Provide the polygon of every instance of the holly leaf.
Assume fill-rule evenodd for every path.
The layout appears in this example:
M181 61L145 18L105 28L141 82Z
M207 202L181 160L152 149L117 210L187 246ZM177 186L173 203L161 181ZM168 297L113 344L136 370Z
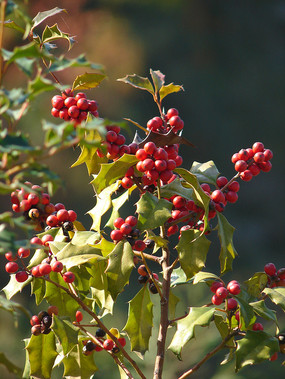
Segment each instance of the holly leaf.
M262 291L271 299L271 301L277 305L279 305L285 312L285 288L276 288L272 289L270 288L266 288Z
M161 101L168 95L172 93L176 93L182 91L184 91L184 89L182 85L176 85L172 83L169 84L165 86L162 86L159 91L160 101Z
M236 360L236 372L247 365L253 365L269 359L274 353L279 351L278 339L268 334L263 331L247 331L246 336L240 340L237 341Z
M147 192L141 196L140 200L136 203L138 216L138 222L137 227L141 230L152 229L152 230L164 224L171 216L172 203L164 199L159 199L151 193Z
M73 163L71 167L75 167L85 163L87 168L88 172L89 175L94 174L98 174L101 168L101 164L106 162L109 160L105 157L99 157L96 152L97 152L98 148L96 147L89 147L85 145L81 146L81 151L80 155L75 163Z
M254 314L253 308L249 303L249 297L244 290L239 295L235 296L236 299L239 305L240 319L240 326L242 330L244 330L253 325L256 320L256 318Z
M63 376L72 379L72 378L89 379L98 369L94 361L93 354L87 356L82 353L83 345L81 341L63 360L64 367L64 371Z
M28 89L29 99L33 99L34 98L38 95L43 92L52 91L57 87L54 83L49 80L44 78L40 75L38 75L33 81L29 81L28 85Z
M118 179L122 178L130 167L134 165L138 162L138 159L133 155L128 154L124 154L123 156L114 162L107 164L101 164L101 168L99 174L94 176L94 180L90 183L92 184L97 195L101 193L103 189L104 189L113 183Z
M32 335L26 347L29 356L30 368L30 376L38 378L49 379L51 378L51 373L56 357L58 354L56 350L56 343L54 334L52 332L48 334L41 334L37 336Z
M106 271L108 282L108 288L113 298L115 301L118 295L129 282L129 277L134 266L133 258L134 254L130 244L126 241L120 241L115 247L113 251L109 254L108 258L108 265Z
M165 198L169 198L175 195L176 196L181 196L189 200L193 198L193 189L191 188L186 188L182 185L181 180L180 178L176 178L174 181L161 187L161 196Z
M49 27L47 24L42 34L42 41L45 45L45 43L49 43L52 41L59 39L66 39L68 42L69 47L68 50L70 50L75 42L73 38L67 33L62 32L59 28L57 24L52 25L54 26Z
M188 282L186 275L184 271L181 267L178 268L173 270L172 272L170 282L171 280L171 287L175 287L175 286L180 284L184 284Z
M83 90L95 88L100 84L102 80L106 78L106 75L105 75L101 73L86 73L81 75L77 76L73 83L72 88L72 90L78 91L79 90Z
M264 272L256 272L251 278L244 282L247 288L247 292L251 295L257 298L261 296L261 292L263 291L266 286L268 281L267 276Z
M224 318L224 317L218 314L215 314L214 316L214 320L216 327L219 332L223 341L228 335L229 331L229 326L227 322ZM235 347L234 338L231 338L227 343L227 347Z
M51 328L60 343L63 350L64 355L67 355L74 347L78 342L78 337L79 329L72 324L69 320L53 315L53 320Z
M33 279L32 277L29 277L25 282L21 283L16 280L15 275L16 274L11 274L10 277L9 283L3 288L3 290L7 298L7 299L11 299L13 296L19 292L22 292L23 288L29 284Z
M168 133L164 134L159 133L152 131L150 131L145 139L144 139L138 144L140 148L144 148L142 147L148 142L153 142L155 143L157 147L163 147L167 145L180 144L184 144L192 147L196 146L193 144L185 138L173 132L172 128Z
M204 163L201 163L194 161L190 170L190 172L194 174L197 178L200 183L207 183L211 184L216 185L216 180L220 174L213 161L212 160Z
M10 373L15 375L15 377L21 377L22 375L22 369L17 366L13 363L6 357L4 353L0 352L0 364L4 365L6 368Z
M126 77L118 79L116 80L123 82L141 90L145 90L154 95L154 89L149 79L144 77L139 76L135 74L131 75L127 75Z
M170 291L169 296L169 320L174 320L175 318L175 313L176 307L178 303L181 300L175 295L174 295L172 291Z
M11 20L6 20L8 21L4 21L4 25L5 27L13 29L18 31L22 33L23 35L25 32L25 30L20 26L13 21Z
M155 92L159 92L163 85L164 85L165 81L165 75L160 72L159 70L155 71L154 72L151 68L150 70L150 73L154 84Z
M208 326L211 321L215 311L215 308L211 307L191 307L188 315L184 318L178 321L177 322L177 329L170 344L168 348L176 355L179 360L182 360L181 355L182 349L188 341L189 342L195 335L195 328L198 326Z
M94 70L99 71L103 71L104 67L100 64L89 62L86 58L84 54L82 54L72 59L68 59L63 55L60 56L57 60L53 62L49 68L49 71L54 72L61 71L68 68L77 67L89 67Z
M255 313L259 316L267 320L269 320L275 322L277 325L278 323L276 315L276 311L272 311L274 310L268 308L265 303L263 299L259 301L249 303L252 307Z
M44 298L46 288L45 285L45 280L40 279L35 277L31 283L31 293L35 295L36 303L38 305L41 303Z
M128 319L126 324L123 329L127 333L131 343L131 350L136 352L143 356L148 349L149 341L152 332L153 322L153 304L151 301L148 289L145 284L143 287L129 303Z
M205 267L205 263L210 244L211 243L199 230L191 229L182 232L178 245L175 247L178 253L179 261L182 268L186 275L187 279L191 278Z
M218 234L221 246L221 248L219 257L221 270L221 275L228 271L232 270L232 263L237 255L236 251L233 244L233 234L235 229L220 212L217 212L218 224Z
M42 12L40 12L33 18L32 22L32 26L31 31L49 17L53 16L59 13L63 12L67 13L65 9L62 9L58 7L54 7L56 8Z
M201 271L194 276L193 284L196 284L202 282L206 282L221 281L219 277L216 275L215 274Z

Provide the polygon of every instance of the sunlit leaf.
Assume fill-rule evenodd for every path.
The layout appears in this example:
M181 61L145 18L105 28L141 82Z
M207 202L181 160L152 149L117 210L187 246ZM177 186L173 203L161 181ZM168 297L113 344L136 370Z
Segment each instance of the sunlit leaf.
M235 258L237 254L233 244L233 234L235 229L220 212L217 212L218 224L218 233L220 241L221 247L220 253L219 257L221 270L221 275L232 269L232 263Z
M249 303L250 307L251 305L253 309L256 314L261 317L267 320L270 320L276 323L277 325L278 321L277 323L276 311L273 310L268 308L265 303L263 299L259 301Z
M29 277L25 282L21 283L16 280L15 275L16 274L11 274L10 277L9 283L3 288L3 290L7 298L7 299L11 299L13 296L19 292L22 292L23 288L29 284L32 280L32 277Z
M253 296L258 298L259 297L261 296L261 292L263 291L267 284L268 280L267 275L263 272L256 272L251 278L244 282L247 288L247 292Z
M68 68L77 67L89 67L94 70L99 71L103 71L104 67L100 64L89 62L86 58L84 54L79 55L79 56L72 59L66 59L64 55L60 56L57 60L53 62L49 68L49 71L54 72L61 71Z
M32 30L37 26L40 24L49 17L50 17L62 12L66 12L66 10L58 7L56 7L54 8L46 11L40 12L33 18L32 26L31 30Z
M277 305L279 305L285 312L285 288L278 287L280 288L273 288L275 289L270 288L266 288L262 291L271 299L271 301Z
M100 82L107 76L101 73L86 73L81 75L77 76L73 83L72 89L77 91L78 90L82 90L91 89L97 87L100 83Z
M216 185L216 180L220 173L219 172L216 167L214 162L213 161L209 161L204 163L201 163L194 161L190 170L192 172L191 173L195 174L200 183L207 183L211 184Z
M164 85L165 81L165 75L160 72L159 70L153 71L155 70L150 69L150 73L154 84L155 90L155 92L159 92L162 86Z
M184 91L184 90L183 86L179 85L176 85L172 83L169 84L165 86L162 86L160 90L159 91L160 99L161 101L168 95L172 93L176 93L180 91Z
M68 354L74 347L78 342L78 337L79 329L72 324L71 322L64 318L61 318L55 315L53 315L53 320L51 328L59 341L63 350L64 355Z
M42 34L42 42L44 43L48 43L55 40L60 39L65 39L67 40L69 45L69 49L67 50L70 50L74 42L74 39L67 33L62 32L59 28L57 24L55 24L51 27L50 28L47 24Z
M197 283L210 281L211 282L216 281L220 281L220 278L216 275L212 273L201 271L194 276L193 284L197 284Z
M149 79L144 77L139 76L135 74L131 75L126 75L128 76L116 80L121 81L134 87L139 89L146 90L152 94L154 94L154 90L152 85Z

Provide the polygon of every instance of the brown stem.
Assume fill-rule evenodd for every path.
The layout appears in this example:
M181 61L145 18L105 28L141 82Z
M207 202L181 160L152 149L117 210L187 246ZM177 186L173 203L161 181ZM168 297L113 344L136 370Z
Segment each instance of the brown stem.
M203 364L220 350L222 349L231 338L239 334L239 330L237 329L236 329L230 333L225 339L210 352L206 354L204 358L195 365L194 367L187 371L178 378L179 379L184 379L188 377L198 370Z
M173 323L182 319L188 316L189 313L185 312L185 315L179 317L169 321L169 324L173 324Z
M237 173L234 177L229 180L228 183L224 184L226 185L220 189L222 192L226 190L224 189L228 189L226 188L236 179L240 176L240 173Z
M98 316L76 295L72 293L69 289L55 282L49 278L47 277L43 277L43 279L53 284L64 291L76 301L81 307L84 310L93 318L94 318L100 328L104 330L109 337L114 341L121 351L122 353L134 368L142 379L146 379L146 378L140 369L137 364L129 355L125 350L118 340L102 322Z
M149 255L151 254L144 253L145 260L146 259L147 259L155 262L161 265L162 258L157 256ZM141 253L136 251L133 251L134 255L138 256L136 257L141 257Z
M147 264L146 260L144 256L144 254L141 250L141 257L144 264L149 275L157 290L159 294L161 299L163 299L163 296L160 288L157 282L153 276L152 272L149 268Z
M48 65L44 59L43 57L42 60L49 73L58 84L61 84L59 80L57 78L49 69Z

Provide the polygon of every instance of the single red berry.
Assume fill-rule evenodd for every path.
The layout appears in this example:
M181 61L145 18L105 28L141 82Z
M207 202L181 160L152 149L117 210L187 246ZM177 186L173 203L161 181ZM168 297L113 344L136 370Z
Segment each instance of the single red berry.
M42 276L47 275L52 271L51 266L50 264L46 263L41 263L39 266L39 272Z
M55 109L59 110L63 107L64 103L64 99L60 96L59 95L55 95L51 100L52 105Z
M220 297L219 297L215 294L213 295L211 300L213 304L218 306L219 305L223 303L224 299Z
M176 163L174 159L171 159L167 160L167 169L172 171L173 170L176 168Z
M123 145L120 147L119 154L121 156L125 154L130 154L130 149L128 145Z
M126 141L126 138L121 134L117 134L117 137L115 141L114 142L115 144L120 145L124 145Z
M253 152L254 154L258 152L262 152L264 151L264 147L263 143L259 142L255 142L252 147Z
M146 159L142 161L142 167L144 170L145 171L149 171L153 169L154 165L155 164L153 160L149 158L146 158Z
M174 116L178 116L179 114L178 110L175 108L170 108L167 112L166 117L167 115L167 119L169 119L173 117Z
M173 235L179 231L179 228L177 224L170 226L167 231L167 236L169 236Z
M263 153L264 155L264 160L267 161L271 160L273 157L273 152L269 149L265 149Z
M255 153L253 158L256 163L260 163L264 162L265 158L264 154L262 153L264 152L259 152Z
M63 270L63 266L62 262L55 260L57 261L52 262L51 265L51 270L54 272L61 272Z
M68 108L69 108L76 105L77 103L77 102L74 97L69 97L64 100L64 105Z
M213 191L211 195L211 199L216 203L221 203L219 202L224 203L225 201L225 197L222 191L220 190L217 190Z
M232 191L228 191L225 195L226 201L228 201L230 203L235 203L238 199L238 194L236 192Z
M121 226L122 225L126 222L125 221L123 218L119 217L120 218L115 219L113 224L114 226L115 227L119 229Z
M18 271L15 276L16 280L16 281L21 283L26 281L28 278L28 273L25 271Z
M63 279L66 283L70 283L74 282L75 278L75 276L73 272L68 271L64 273L62 277L63 277Z
M147 128L150 130L154 130L155 132L158 128L159 130L160 125L159 121L158 123L156 119L153 118L151 119L147 122Z
M68 115L73 118L75 119L79 116L80 112L80 109L75 105L74 105L68 108Z
M272 361L276 361L278 358L278 352L275 352L270 358L269 360Z
M227 301L227 306L228 310L233 310L237 308L238 304L236 300L232 298L229 298Z
M96 112L98 108L98 105L96 101L92 100L88 100L88 111L92 112Z
M111 240L118 241L122 240L124 236L122 232L119 230L114 230L110 233L110 237L113 239Z
M46 193L42 193L41 196L40 200L41 204L46 205L50 203L50 196Z
M30 249L21 247L18 250L18 256L21 258L27 258L30 254Z
M6 259L11 262L15 261L19 258L16 256L15 257L11 251L10 251L6 253L5 256Z
M154 153L157 149L157 148L154 142L148 142L144 145L144 149L147 154L151 155L155 154Z
M211 188L210 188L209 184L205 183L203 183L200 185L204 192L209 193L211 192Z
M78 99L76 104L79 109L82 110L87 110L89 106L88 100L85 98L80 98ZM76 101L76 98L75 99Z
M77 218L77 216L76 212L72 210L68 210L68 219L70 222L74 222Z
M36 277L40 277L41 275L39 271L39 265L35 266L31 269L31 272L32 276Z
M137 159L139 159L141 161L145 160L148 156L148 155L145 151L144 149L139 149L138 151L137 149L136 155L135 153Z
M239 154L237 153L235 153L231 158L232 163L234 163L234 164L239 160L240 160Z
M240 186L238 182L237 181L233 181L233 182L229 184L227 188L229 191L238 192L240 188Z
M103 344L103 347L104 349L109 351L112 350L115 345L114 341L110 339L106 339Z
M53 236L49 234L45 234L42 238L42 243L43 245L48 246L49 244L50 241L51 243L54 239Z
M257 322L258 323L254 323L252 327L252 330L255 331L263 331L264 329L262 324Z
M70 118L68 113L68 109L66 108L62 108L59 112L59 118L64 119L62 120L68 121Z
M225 186L228 182L228 180L225 176L221 176L217 178L216 183L219 188L221 188Z
M140 265L137 270L139 275L146 276L148 276L148 273L146 268L145 265Z
M253 176L257 176L260 172L260 169L256 163L252 163L249 167L249 169L251 172Z
M120 337L119 336L118 341L121 345L123 348L126 344L126 339L124 337Z
M246 170L240 173L240 178L244 181L249 181L251 180L253 176L250 170L248 169L246 169Z
M132 226L136 226L137 224L137 218L134 216L128 216L125 220L126 223Z
M251 148L247 148L246 150L248 153L248 160L252 158L253 158L254 154L253 150Z
M163 183L164 184L169 182L173 175L173 172L170 170L167 169L165 170L161 172L160 172L159 176L161 180Z
M68 97L73 97L74 95L74 93L71 88L69 88L65 89L62 93L62 95L63 99L66 99Z
M39 197L38 195L34 193L30 193L28 196L27 200L29 201L31 205L35 205L39 203Z
M111 143L115 141L116 141L117 137L117 133L111 130L107 132L106 135L106 140Z
M17 272L19 268L18 264L15 262L8 262L5 266L5 268L6 272L11 273L9 274Z
M31 206L30 202L27 200L25 199L21 201L19 205L21 213L22 212L24 212L29 210Z
M174 159L176 163L177 168L178 167L181 166L183 162L183 158L179 155L177 155L175 159Z
M285 268L282 268L277 271L277 276L278 276L280 280L284 280L285 278Z
M48 307L47 312L51 317L53 314L58 315L59 311L57 306L54 306L52 305Z
M136 168L139 172L144 172L145 171L143 167L143 161L139 161L138 163L137 161Z
M81 311L77 311L75 316L76 318L77 323L80 323L83 319L83 315Z
M130 234L132 230L132 226L129 224L125 222L123 222L125 223L121 225L120 230L123 234L124 235L128 235Z
M159 160L157 160L154 162L155 168L157 171L161 172L167 169L167 164L165 160L157 159Z
M276 275L276 266L272 263L268 263L264 266L264 270L267 275L272 276Z
M59 211L58 209L56 216L58 220L58 222L62 222L69 221L69 214L67 210L65 209L60 209Z
M224 299L228 296L228 290L224 287L222 286L217 289L215 294L217 294L215 295L221 298Z
M82 98L85 99L87 98L86 94L83 92L78 92L75 96L75 100L77 101Z
M181 196L175 196L172 201L172 202L175 207L175 208L180 209L186 205L186 199Z
M145 250L146 246L146 244L141 240L136 240L133 247L134 250L141 251Z
M238 172L242 172L246 170L248 165L247 164L244 160L238 160L235 164L235 170Z
M168 155L165 149L160 147L154 152L153 157L157 160L163 160L167 161L168 159Z
M53 227L57 226L59 221L55 215L51 215L49 216L48 216L46 220L46 224L51 227Z
M221 282L217 281L216 281L212 283L210 287L211 292L216 293L216 292L219 287L223 287L223 284Z
M42 331L41 326L39 323L38 325L36 325L32 326L31 331L32 334L36 336L40 335Z
M232 281L228 283L227 288L229 292L233 295L237 295L239 294L241 290L240 285L238 282Z
M238 154L239 154L239 159L242 160L247 161L249 158L249 154L247 150L245 149L241 149Z
M262 162L258 164L259 168L264 172L268 172L272 169L272 165L270 161L264 161L266 162Z
M129 144L130 150L130 154L131 154L135 155L137 150L139 149L138 145L137 144L133 142L134 143Z
M37 315L33 315L30 320L31 327L32 326L41 324L40 323L40 321Z

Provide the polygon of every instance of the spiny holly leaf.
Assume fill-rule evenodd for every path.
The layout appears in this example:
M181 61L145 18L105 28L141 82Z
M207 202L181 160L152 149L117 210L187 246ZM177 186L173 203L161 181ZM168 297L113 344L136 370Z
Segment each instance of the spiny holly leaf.
M49 68L49 71L54 72L60 71L68 68L77 67L89 67L94 70L99 71L103 71L104 67L100 64L89 62L86 58L84 54L79 55L79 56L72 59L68 59L63 55L58 58L55 62L53 62Z
M256 320L253 309L251 305L249 305L249 297L244 290L239 295L235 297L239 305L240 319L240 326L242 330L246 330L249 326L253 325Z
M238 371L242 368L247 365L251 365L256 364L269 359L274 353L279 351L278 339L268 334L263 331L247 331L246 336L240 340L237 341L236 360L236 371Z
M171 287L175 287L175 286L180 284L184 284L188 282L186 275L184 271L181 267L178 268L173 270L171 276Z
M55 335L59 341L63 350L64 355L67 355L74 347L78 342L78 337L79 329L72 324L69 320L53 315L53 320L51 328Z
M89 89L96 88L105 77L107 76L101 73L86 73L81 75L77 76L73 83L72 89L77 91L78 90L84 90Z
M139 76L135 74L131 75L126 75L128 76L116 80L121 81L134 87L142 90L146 90L152 94L153 96L154 94L154 90L152 85L149 79L144 77Z
M136 187L136 185L133 185L132 187L126 190L123 194L112 200L112 212L110 217L108 221L105 226L106 228L107 226L113 229L114 225L113 224L114 220L120 216L119 214L119 210L125 203L129 198L129 197L133 191ZM102 194L104 191L101 193Z
M138 222L137 227L141 230L152 229L152 230L164 224L171 216L172 203L164 199L159 199L151 193L147 192L141 196L140 200L136 203L138 216Z
M278 324L278 323L276 315L276 311L274 311L268 308L265 303L264 300L262 300L258 301L249 303L250 307L251 305L253 309L256 314L261 317L267 320L270 320Z
M29 277L25 282L21 283L18 282L15 277L15 274L11 274L10 277L9 283L3 288L3 290L7 298L7 299L11 299L13 296L19 292L22 292L22 289L26 286L32 281L32 277Z
M0 352L0 364L5 366L6 368L10 373L15 375L15 377L21 377L22 371L22 369L17 366L13 363L6 357L4 353Z
M111 208L112 204L112 200L111 198L114 192L118 189L120 183L116 182L109 186L104 189L96 198L97 199L96 204L89 212L87 212L91 217L93 221L91 228L92 229L98 231L102 230L101 229L101 220L104 214Z
M232 269L232 263L237 255L236 251L233 244L233 234L235 229L220 212L217 212L218 224L218 233L220 241L221 247L219 259L220 260L221 274L223 274Z
M130 167L136 164L139 160L133 155L125 154L120 158L112 163L106 164L102 164L100 171L98 175L94 176L94 180L90 183L92 184L97 195L101 193L103 189L107 187L113 183L118 179L122 178Z
M211 184L216 185L216 180L217 178L220 174L216 167L214 162L212 160L204 163L201 163L194 161L190 170L197 178L200 183L207 183Z
M114 301L118 295L123 289L125 285L129 282L129 277L134 266L133 258L134 254L130 244L126 241L120 241L115 247L108 257L109 258L107 267L106 272L108 280L108 289L113 297Z
M29 355L30 367L30 375L33 377L47 379L51 378L51 373L55 359L58 354L56 350L56 343L54 334L52 332L48 334L41 334L37 336L32 335L28 344L26 347Z
M177 329L171 342L168 348L175 354L176 354L178 359L181 360L181 355L182 349L188 341L189 342L195 335L195 327L200 326L208 326L210 323L214 314L215 310L213 307L191 307L188 315L184 318L178 321L177 322Z
M98 174L101 168L101 164L106 162L109 160L105 157L99 157L96 152L97 152L98 148L96 147L89 147L84 145L82 146L81 147L81 151L80 155L77 160L71 167L75 167L81 164L85 163L87 168L88 172L89 175L94 174Z
M11 20L6 20L8 21L4 21L4 26L9 28L14 29L24 34L25 32L25 30L20 26L13 21Z
M228 336L229 330L229 326L225 318L222 316L218 314L215 314L214 319L215 324L220 334L222 339L224 339ZM227 342L227 347L235 347L234 338L233 338Z
M94 362L93 354L87 356L82 353L83 345L81 341L63 360L64 367L64 371L63 376L72 379L72 378L89 379L98 369Z
M45 299L49 304L57 306L59 310L59 316L69 316L73 321L75 318L75 314L78 308L79 308L79 304L65 291L55 286L55 284L46 281L46 288ZM59 284L64 287L68 289L69 288L62 278L60 274L52 272L48 275L52 281Z
M34 59L24 58L20 58L15 61L15 62L18 67L28 76L30 77L33 75L34 69L34 65L36 60Z
M207 282L220 281L220 278L216 275L212 273L200 271L194 277L193 284L196 284L202 282Z
M32 26L31 31L49 17L50 17L62 12L66 12L66 10L58 7L54 7L56 8L42 12L40 12L33 18L32 22Z
M165 134L158 133L151 131L150 131L145 139L144 139L138 144L140 148L144 148L142 147L148 142L153 142L155 143L157 147L163 147L167 145L180 144L184 144L192 147L196 146L193 144L185 138L174 133L172 129L167 133Z
M160 72L159 70L155 71L154 72L151 68L150 70L150 73L154 84L155 92L159 92L163 85L164 85L165 81L165 75Z
M176 85L172 83L169 84L165 86L162 86L159 91L160 98L160 102L161 101L168 95L172 93L175 93L181 91L181 90L184 91L184 90L183 86L179 85Z
M45 43L49 43L52 41L59 39L66 39L68 42L69 46L68 50L70 50L72 47L75 41L74 40L68 33L63 33L59 28L57 24L55 24L51 27L50 28L47 24L42 34L42 41L45 45Z
M153 322L153 304L151 301L148 289L145 284L143 287L129 303L128 319L126 324L124 328L128 335L131 343L131 350L136 352L143 356L148 349L149 340L152 332Z
M263 291L267 284L268 280L267 275L263 272L256 272L251 278L244 282L247 288L247 292L251 295L258 298L259 297L261 296L261 292Z
M174 181L161 187L161 196L165 198L169 198L175 195L176 196L181 196L189 200L193 198L193 189L191 188L186 188L182 186L181 181L178 177Z
M29 81L28 85L28 89L29 99L33 99L36 96L43 92L50 91L52 91L58 86L46 78L44 78L40 75L38 75L33 81Z
M31 293L35 295L36 304L39 305L42 301L44 298L45 293L46 289L45 285L45 281L41 279L37 278L33 278L33 280L31 284Z
M265 288L263 291L264 293L268 295L272 302L280 306L285 312L285 288L275 288L273 289L269 288Z
M211 242L198 230L191 229L182 232L181 237L177 246L175 247L178 253L179 261L182 268L186 275L187 279L189 279L204 268L206 259L209 248Z
M7 64L9 64L13 62L18 59L26 58L46 58L53 61L53 57L44 50L40 50L40 48L32 42L32 43L27 44L19 47L15 47L13 51L12 52L2 49L2 54L6 61L7 59Z

